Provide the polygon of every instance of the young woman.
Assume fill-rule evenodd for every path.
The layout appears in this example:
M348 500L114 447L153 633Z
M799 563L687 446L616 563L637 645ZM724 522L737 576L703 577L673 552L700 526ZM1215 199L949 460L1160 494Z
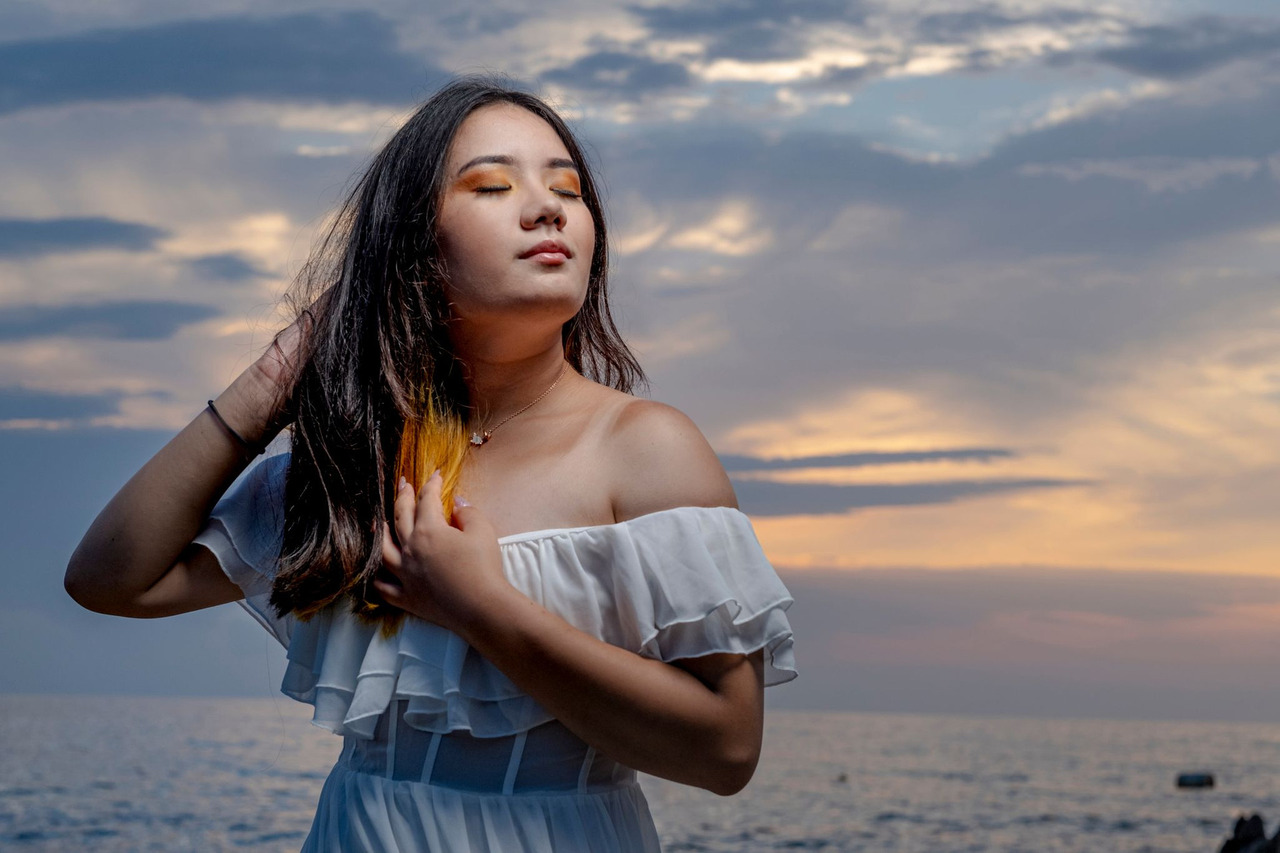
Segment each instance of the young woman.
M652 851L659 846L636 770L730 795L753 775L762 742L762 687L794 678L788 594L768 563L714 453L689 419L674 409L627 393L643 375L611 321L606 293L607 243L600 198L576 140L553 110L529 94L480 79L463 79L433 95L375 157L301 281L305 310L259 359L137 473L97 517L67 567L66 589L83 607L127 617L159 617L238 600L289 650L283 692L315 707L314 722L344 737L344 751L324 786L306 850ZM291 426L291 449L247 465L285 424Z

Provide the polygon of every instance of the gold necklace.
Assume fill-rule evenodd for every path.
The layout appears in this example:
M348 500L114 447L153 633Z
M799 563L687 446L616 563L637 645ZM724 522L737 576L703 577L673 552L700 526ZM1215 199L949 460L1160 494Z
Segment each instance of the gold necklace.
M536 398L528 404L489 429L483 429L478 432L473 430L469 440L471 445L475 447L481 446L491 439L492 433L509 421L526 411L548 395L551 391L556 386L567 370L569 362L565 361L560 373L550 386Z

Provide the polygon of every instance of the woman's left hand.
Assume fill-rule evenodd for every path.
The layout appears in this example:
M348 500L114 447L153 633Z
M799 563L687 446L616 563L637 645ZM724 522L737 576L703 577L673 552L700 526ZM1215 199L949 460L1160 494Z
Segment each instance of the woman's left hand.
M466 629L484 621L480 618L486 609L499 605L504 594L513 591L504 574L495 528L479 510L469 505L456 505L451 522L444 517L441 496L442 481L438 472L428 479L417 496L407 482L401 482L394 505L395 537L389 525L384 526L382 551L387 574L372 583L388 603L467 638Z

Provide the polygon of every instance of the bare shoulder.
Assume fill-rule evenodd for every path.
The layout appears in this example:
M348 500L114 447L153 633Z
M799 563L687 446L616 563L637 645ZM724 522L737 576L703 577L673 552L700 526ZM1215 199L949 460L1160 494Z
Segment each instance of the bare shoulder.
M721 463L702 433L688 416L672 406L639 398L628 398L617 410L606 439L614 516L618 522L653 512L684 506L737 506L736 495Z

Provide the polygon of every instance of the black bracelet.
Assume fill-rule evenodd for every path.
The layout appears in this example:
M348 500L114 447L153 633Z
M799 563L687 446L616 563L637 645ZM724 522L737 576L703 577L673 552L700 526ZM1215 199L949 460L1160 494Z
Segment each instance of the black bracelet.
M216 408L212 399L207 401L207 407L217 421L239 446L246 461L251 460L264 452L265 448L260 448L251 444L230 425Z

